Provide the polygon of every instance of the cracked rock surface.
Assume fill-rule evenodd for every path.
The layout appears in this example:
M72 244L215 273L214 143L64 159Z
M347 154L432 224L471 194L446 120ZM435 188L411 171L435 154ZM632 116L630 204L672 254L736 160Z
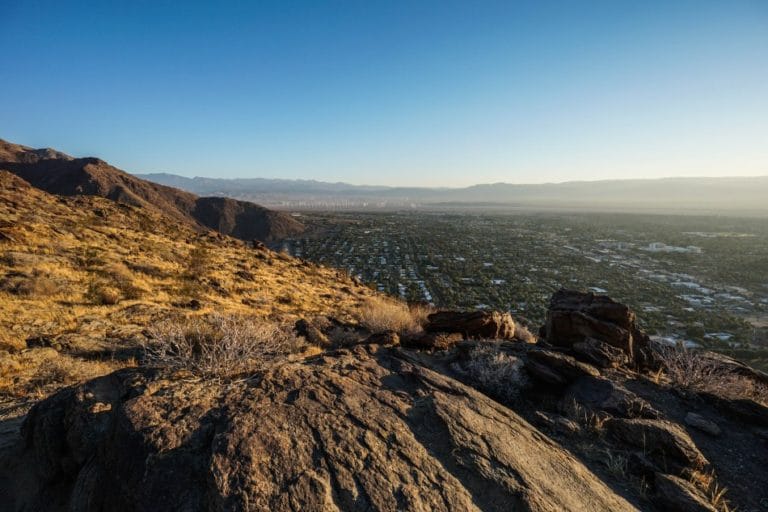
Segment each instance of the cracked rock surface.
M7 473L13 475L15 494L7 497L16 509L144 511L240 510L303 511L365 510L402 511L524 510L537 511L588 510L635 510L574 457L511 410L451 378L422 366L403 349L360 346L297 362L285 363L247 381L223 384L178 378L147 369L127 369L59 393L33 407L23 427L24 444Z

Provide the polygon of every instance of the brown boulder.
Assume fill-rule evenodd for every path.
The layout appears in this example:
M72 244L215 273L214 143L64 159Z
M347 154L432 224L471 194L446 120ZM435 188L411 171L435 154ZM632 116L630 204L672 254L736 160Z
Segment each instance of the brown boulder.
M572 348L576 344L589 343L594 340L619 349L627 355L636 364L643 357L641 353L648 344L648 337L637 327L635 314L627 306L617 302L604 295L598 295L571 290L561 289L552 296L546 322L542 329L542 336L547 343L560 347ZM582 352L588 348L580 344L579 348Z
M365 344L390 345L395 346L400 344L400 337L398 333L392 330L382 331L383 332L374 333L369 336L361 342Z
M681 471L686 468L700 469L708 465L707 460L684 430L676 424L664 420L644 419L631 419L611 418L606 421L604 426L617 440L642 449L661 467L676 467Z
M309 343L324 348L330 347L332 343L328 337L312 322L305 319L300 319L296 321L294 328L298 336L303 336Z
M565 376L548 365L532 360L527 360L524 367L529 376L535 381L544 384L552 386L561 387L566 386L569 382Z
M545 381L549 379L549 374L553 373L562 377L548 383L554 384L571 382L581 377L598 377L600 374L598 370L587 364L578 361L574 358L565 354L544 350L530 350L527 354L526 368L531 373L533 377L542 376L540 369L541 364L546 367L551 371L545 373L546 376Z
M694 486L686 480L672 475L657 473L655 476L655 488L654 501L662 510L670 512L716 512L716 510Z
M446 350L452 348L464 339L463 335L459 333L435 332L427 332L415 337L411 337L403 342L406 346L419 349L434 350Z
M515 323L510 314L497 311L474 311L470 312L450 311L441 311L429 315L425 331L430 332L461 333L466 339L513 339L515 334Z
M23 427L25 446L20 458L0 468L4 505L11 510L148 511L217 510L324 511L329 510L438 511L575 510L618 511L635 510L574 457L511 410L459 382L406 359L399 350L360 346L329 355L275 366L254 381L220 384L189 379L171 380L163 374L141 369L128 369L61 392L35 406ZM20 469L31 472L22 482Z
M768 407L767 407L748 398L726 398L710 393L699 393L700 397L709 404L713 405L726 415L745 423L765 428L768 427Z
M581 342L573 343L572 349L576 357L600 368L616 368L629 362L628 354L621 349L600 341L593 338L588 338Z
M656 419L662 415L648 402L625 388L624 386L605 378L583 378L576 381L568 388L564 398L565 403L575 402L594 412L601 412L624 418L643 418Z

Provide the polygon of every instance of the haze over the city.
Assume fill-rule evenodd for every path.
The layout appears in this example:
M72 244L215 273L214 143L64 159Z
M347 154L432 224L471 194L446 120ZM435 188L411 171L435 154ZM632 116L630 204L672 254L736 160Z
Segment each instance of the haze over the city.
M4 79L0 81L1 137L34 147L51 146L76 156L97 156L134 173L166 172L190 177L311 179L352 184L455 187L494 182L527 183L682 176L755 176L768 174L768 4L762 1L536 2L293 2L226 2L72 2L4 2L0 7L0 44L4 50Z

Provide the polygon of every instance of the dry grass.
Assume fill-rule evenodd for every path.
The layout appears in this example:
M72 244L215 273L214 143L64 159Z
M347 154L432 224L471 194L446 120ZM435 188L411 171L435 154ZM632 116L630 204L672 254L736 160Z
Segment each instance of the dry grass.
M86 293L87 300L96 305L115 305L119 303L121 298L121 294L119 289L111 285L106 281L98 279L95 279L89 283Z
M477 345L471 350L465 361L454 363L451 367L466 380L473 384L477 388L494 397L504 401L513 401L518 397L521 390L527 386L528 382L526 374L523 369L523 363L520 359L501 350L498 343L488 342Z
M58 353L51 348L26 351L21 353L9 354L0 357L0 396L16 398L37 399L42 398L61 387L79 383L111 372L129 364L125 362L92 360L87 360Z
M623 479L628 479L629 475L629 462L627 456L623 453L608 449L604 447L601 460L611 474Z
M18 292L23 295L49 297L56 295L60 292L60 287L54 280L36 271L26 282L22 284Z
M665 345L655 347L655 351L661 363L663 373L672 385L689 391L710 393L717 396L730 399L750 399L768 406L768 387L764 384L746 376L738 374L718 361L705 356L700 352L682 347ZM657 382L661 378L657 375Z
M292 353L299 352L303 346L292 331L280 325L252 317L214 314L206 317L183 318L161 322L149 330L150 338L145 344L146 363L155 366L188 370L208 378L222 378L257 372Z
M11 274L0 281L0 289L15 295L27 298L42 298L51 297L57 295L61 292L61 286L53 279L46 275L39 269L34 269L30 275L20 274L15 275Z
M418 307L409 308L407 304L382 296L374 296L367 299L360 308L358 315L358 320L361 325L372 332L394 331L404 335L410 335L417 334L423 330L423 324L426 320L426 309Z
M574 399L565 404L561 409L563 415L575 421L594 434L601 435L604 433L604 424L611 416L605 413L599 414L585 407Z
M136 277L133 272L128 269L126 265L121 262L115 262L106 265L102 271L102 275L111 282L119 291L123 299L128 300L135 300L141 298L146 291L136 284Z
M719 485L714 471L706 472L697 471L693 470L688 476L688 480L704 494L711 506L720 512L730 512L731 508L725 496L728 491L728 489Z
M521 324L517 323L515 327L515 338L520 340L526 343L535 343L538 341L538 337L532 333L530 331L526 326Z
M207 273L207 272L211 266L212 257L209 249L202 245L197 245L190 250L186 264L186 268L185 270L188 277L193 278L197 278Z
M14 188L0 172L0 225L13 227L12 240L3 240L0 269L0 348L10 352L0 356L4 374L0 388L22 390L44 358L27 356L17 365L28 338L39 336L68 340L65 350L85 352L106 349L109 343L139 336L144 327L182 313L192 297L200 302L196 314L219 313L256 316L288 322L327 314L349 323L358 317L359 304L374 292L341 276L336 270L311 265L261 249L250 248L238 240L208 236L164 218L154 212L122 206L105 199L92 197L56 197L33 188ZM94 209L107 213L103 218L93 215ZM290 303L277 301L276 297L290 297ZM82 375L92 375L85 365ZM43 349L31 349L30 354Z
M419 303L415 303L408 306L410 314L418 326L421 327L425 326L428 322L428 316L436 311L434 307L429 305Z

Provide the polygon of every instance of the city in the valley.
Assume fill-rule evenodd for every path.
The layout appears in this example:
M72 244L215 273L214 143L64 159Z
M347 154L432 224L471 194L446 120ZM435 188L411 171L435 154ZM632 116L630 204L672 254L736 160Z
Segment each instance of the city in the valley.
M768 346L768 226L762 219L624 214L413 212L380 213L304 213L299 218L311 228L306 236L285 241L283 249L298 257L341 268L376 289L412 301L444 307L504 309L534 327L542 324L551 292L561 287L578 288L612 296L633 306L645 328L660 340L736 353L761 365Z

